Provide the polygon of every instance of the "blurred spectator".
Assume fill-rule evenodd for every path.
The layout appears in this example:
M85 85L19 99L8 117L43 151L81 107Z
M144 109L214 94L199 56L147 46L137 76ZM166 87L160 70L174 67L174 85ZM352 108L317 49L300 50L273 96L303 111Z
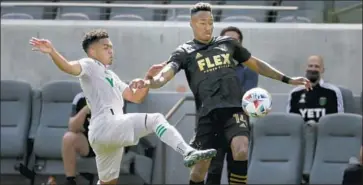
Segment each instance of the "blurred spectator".
M359 163L354 164L350 164L350 165L344 172L343 180L342 184L345 185L362 185L363 183L363 133L362 136L362 141L360 152L360 156ZM362 128L362 134L363 132L363 126Z
M340 89L336 86L332 84L323 81L322 76L324 72L324 62L322 56L313 55L308 58L307 66L306 71L306 77L311 81L313 85L313 89L307 92L304 87L297 87L290 92L287 108L287 112L301 114L305 121L310 123L313 122L318 122L319 118L327 114L337 113L340 112L344 112L343 101L342 95Z
M89 119L91 118L90 111L87 105L86 100L83 93L78 93L75 97L72 104L72 111L71 116L69 120L68 130L63 137L62 146L62 155L64 166L66 178L66 185L76 185L76 167L77 155L85 157L94 157L95 155L88 141L88 133Z
M250 69L246 67L245 67L241 64L242 65L238 65L236 69L237 73L238 76L241 82L241 86L243 87L243 91L245 92L255 87L257 87L258 81L258 74ZM242 46L243 40L243 35L241 31L236 27L231 26L226 28L225 28L221 31L220 35L223 36L229 36L238 40L241 44Z

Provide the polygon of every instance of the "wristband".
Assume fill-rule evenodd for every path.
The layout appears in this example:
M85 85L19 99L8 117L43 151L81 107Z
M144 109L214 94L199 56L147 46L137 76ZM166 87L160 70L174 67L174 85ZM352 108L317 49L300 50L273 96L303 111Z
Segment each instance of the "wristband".
M287 84L289 84L289 82L291 79L291 78L284 75L281 80L283 82Z

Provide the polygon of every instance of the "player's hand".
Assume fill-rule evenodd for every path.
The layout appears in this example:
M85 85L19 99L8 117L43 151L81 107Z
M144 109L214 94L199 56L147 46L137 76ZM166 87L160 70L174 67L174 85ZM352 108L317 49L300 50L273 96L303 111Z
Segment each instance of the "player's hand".
M40 39L33 37L32 37L29 42L29 44L33 46L32 50L35 51L39 51L43 53L48 54L52 52L53 51L53 47L52 43L48 40L44 39Z
M306 78L302 77L293 77L289 82L289 84L296 85L304 85L306 90L308 90L306 91L312 90L312 86L310 81Z
M132 80L129 84L129 87L132 89L139 89L146 88L148 87L150 83L148 83L148 80L140 79L136 79Z
M167 63L168 62L163 62L163 63L152 65L149 69L146 75L146 78L149 79L157 75L164 67Z

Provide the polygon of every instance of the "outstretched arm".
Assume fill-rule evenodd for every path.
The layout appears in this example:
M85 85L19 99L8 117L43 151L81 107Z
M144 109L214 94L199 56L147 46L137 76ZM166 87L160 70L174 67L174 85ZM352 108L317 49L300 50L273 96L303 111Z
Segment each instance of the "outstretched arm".
M54 50L50 53L49 54L53 61L60 70L71 75L76 76L80 75L82 70L82 69L78 61L74 61L68 62L68 60L63 57L56 49L52 49Z
M187 60L187 55L183 48L179 47L173 52L168 61L166 66L155 76L147 81L146 82L149 86L151 89L155 89L160 88L163 86L174 77L174 75L182 69L184 68L184 65Z
M149 91L149 87L144 85L143 83L146 81L151 79L163 69L164 66L165 68L166 63L160 63L162 64L157 64L150 67L144 79L137 79L133 80L130 82L130 86L125 88L125 89L123 92L123 97L127 100L135 103L139 103L143 102L147 95Z
M267 63L262 60L252 56L245 62L244 63L245 66L258 73L261 75L277 80L280 80L280 82L285 75L281 72L276 69Z
M249 68L254 71L266 77L280 81L281 81L288 84L297 85L304 85L307 90L309 90L312 88L310 82L310 81L303 77L297 77L291 78L285 75L267 63L262 60L252 56L250 52L239 44L237 41L231 41L235 48L235 51L233 57L236 60L240 63L242 63Z
M172 62L168 64L156 75L156 76L148 80L149 86L152 89L156 89L160 88L166 84L169 81L173 78L176 72L176 68L174 63Z
M70 62L66 59L55 49L50 41L45 39L41 39L35 38L34 37L28 42L33 46L32 50L37 51L39 51L46 54L49 54L53 61L60 70L66 73L76 76L80 75L82 71L82 69L80 65L77 61Z

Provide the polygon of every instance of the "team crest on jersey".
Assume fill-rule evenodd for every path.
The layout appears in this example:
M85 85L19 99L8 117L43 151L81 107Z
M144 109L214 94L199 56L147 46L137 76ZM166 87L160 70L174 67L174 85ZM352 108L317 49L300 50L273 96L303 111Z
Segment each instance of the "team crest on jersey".
M306 96L304 92L303 94L301 94L300 98L299 103L305 103L306 102L305 99Z
M319 103L321 106L325 106L327 102L327 98L325 97L320 97L319 99Z

